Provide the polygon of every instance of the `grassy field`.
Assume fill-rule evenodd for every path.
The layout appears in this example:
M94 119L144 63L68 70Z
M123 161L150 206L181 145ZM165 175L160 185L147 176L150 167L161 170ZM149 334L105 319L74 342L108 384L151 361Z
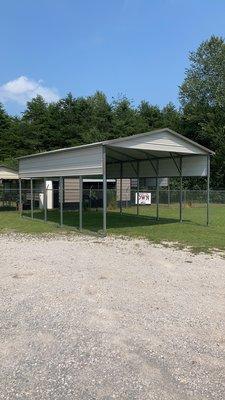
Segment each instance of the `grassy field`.
M122 217L116 210L107 213L107 224L108 234L123 235L134 237L142 237L156 243L167 242L173 242L182 247L189 246L195 251L206 251L217 248L218 249L225 250L225 206L210 205L210 218L211 222L209 227L206 226L206 209L203 207L184 208L183 213L184 222L182 224L178 221L179 211L178 206L160 206L160 219L157 223L155 216L156 211L154 206L146 207L140 207L140 216L136 217L136 207L125 209ZM24 217L21 219L17 211L4 211L0 212L0 233L13 231L27 233L58 233L64 231L69 232L73 228L78 228L79 220L78 212L74 211L64 211L64 222L65 226L63 229L58 227L59 217L58 209L53 211L48 211L48 220L50 223L45 223L37 219L43 219L43 212L35 211L34 215L37 220L28 220L29 212L24 213ZM102 215L101 211L85 211L83 217L84 230L95 232L102 230Z

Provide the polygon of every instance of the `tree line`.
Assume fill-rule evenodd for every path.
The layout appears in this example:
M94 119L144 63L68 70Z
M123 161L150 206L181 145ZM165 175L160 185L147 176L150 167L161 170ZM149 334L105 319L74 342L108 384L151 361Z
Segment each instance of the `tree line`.
M179 88L179 97L181 105L178 109L172 102L161 108L144 100L135 106L132 101L125 96L120 97L109 102L105 94L99 91L90 96L74 98L71 93L57 102L48 104L40 95L28 102L25 110L21 116L11 117L0 104L0 162L14 165L16 157L27 154L111 139L149 131L153 129L168 127L215 151L216 155L212 159L212 184L214 188L225 188L225 43L223 38L213 36L208 40L203 42L196 51L189 54L190 65L186 71L184 81Z

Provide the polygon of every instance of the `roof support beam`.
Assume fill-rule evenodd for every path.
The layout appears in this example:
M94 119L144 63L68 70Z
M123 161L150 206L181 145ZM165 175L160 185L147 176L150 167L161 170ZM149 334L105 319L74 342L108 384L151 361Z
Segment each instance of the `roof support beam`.
M136 175L138 174L137 167L136 169L133 163L134 162L130 162L131 166L133 169Z
M146 155L147 161L149 161L156 175L157 175L157 168L154 164L153 161L156 161L157 162L159 158L155 159L153 159L150 157L149 156L148 152L147 152L143 150L139 150L138 148L138 151Z
M136 158L129 155L128 155L122 151L118 151L117 149L115 150L114 148L110 147L108 147L109 149L115 153L123 156L126 157L132 161L137 161L137 160ZM124 160L120 160L120 162L122 161L126 161Z
M121 160L117 158L116 158L113 156L107 154L107 158L109 158L115 161L115 162L119 162L117 163L121 162Z
M181 168L178 164L173 154L171 152L170 155L179 173L180 175L181 173Z
M137 151L141 153L146 155L146 157L148 160L151 159L158 159L161 157L157 157L157 156L153 154L148 151L141 149L135 149L135 151Z
M152 161L161 160L167 160L172 158L170 152L170 156L158 157L151 158ZM202 155L200 154L187 154L183 155L182 153L182 158L191 157L198 157ZM121 162L121 160L119 161L111 162L107 162L107 164L117 164ZM175 156L173 153L173 158L177 157L178 159L181 155L177 153ZM138 159L139 162L147 161L146 157L145 159ZM124 160L123 163L129 163L132 161L130 160ZM179 168L179 167L176 162L175 166ZM137 161L137 159L134 160Z

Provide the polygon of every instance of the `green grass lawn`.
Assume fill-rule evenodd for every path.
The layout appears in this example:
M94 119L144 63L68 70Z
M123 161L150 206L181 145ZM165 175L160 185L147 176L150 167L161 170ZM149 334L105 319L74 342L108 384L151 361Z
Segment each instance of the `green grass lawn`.
M160 206L160 220L155 222L155 206L144 206L140 207L140 216L136 217L136 208L132 207L124 210L122 217L116 210L108 212L107 217L107 226L108 234L120 235L124 235L132 237L142 237L156 243L167 242L171 242L178 243L179 246L190 246L195 251L207 251L215 248L225 250L225 206L215 205L210 205L210 226L206 227L206 208L203 206L183 209L183 217L184 221L182 224L178 221L179 213L179 208L176 206ZM35 211L34 215L37 220L33 220L25 218L20 218L19 213L15 211L4 211L0 212L0 233L13 231L27 233L59 233L63 231L69 232L71 228L78 228L79 220L79 214L75 211L64 211L64 224L68 227L59 228L58 224L59 220L59 210L48 211L48 221L51 223L45 223L40 219L43 219L43 212L39 211ZM84 230L95 232L102 230L102 215L101 211L84 211L83 220ZM29 216L29 212L24 212L24 216Z

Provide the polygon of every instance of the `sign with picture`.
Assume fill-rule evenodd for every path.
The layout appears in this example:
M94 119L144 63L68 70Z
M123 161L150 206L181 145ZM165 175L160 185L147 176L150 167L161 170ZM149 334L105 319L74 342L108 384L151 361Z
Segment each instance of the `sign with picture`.
M139 201L139 205L150 205L151 203L151 193L143 192L139 192ZM137 206L138 202L138 195L136 192L135 194L135 203Z

